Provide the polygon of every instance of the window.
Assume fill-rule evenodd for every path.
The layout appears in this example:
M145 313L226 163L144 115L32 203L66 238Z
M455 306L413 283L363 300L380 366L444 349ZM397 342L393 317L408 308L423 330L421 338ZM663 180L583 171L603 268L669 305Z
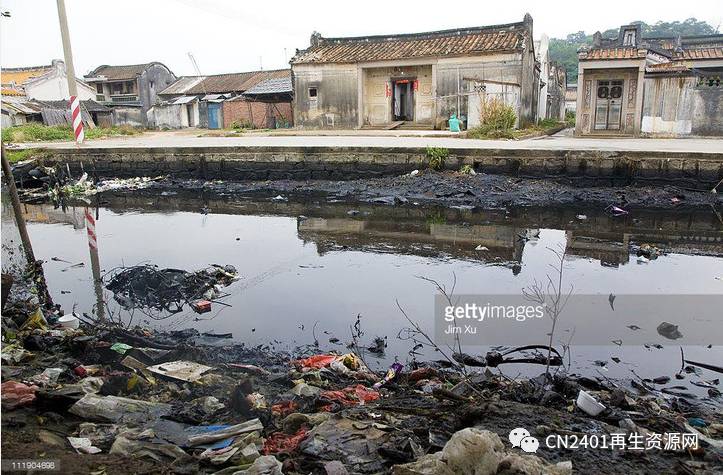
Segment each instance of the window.
M309 88L309 97L312 98L316 98L317 96L317 88L313 87L311 88Z
M103 94L103 84L101 83L96 83L96 90L98 94Z
M628 30L624 32L623 45L626 46L635 46L636 44L636 31L634 30Z

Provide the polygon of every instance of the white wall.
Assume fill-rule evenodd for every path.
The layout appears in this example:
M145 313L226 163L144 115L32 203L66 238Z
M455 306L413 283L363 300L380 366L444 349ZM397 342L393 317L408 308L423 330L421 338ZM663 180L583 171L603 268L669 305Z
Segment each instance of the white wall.
M54 75L48 78L41 78L25 85L26 96L30 99L41 100L68 100L70 96L68 91L67 76ZM79 96L81 100L95 99L95 90L86 84L79 81L76 81Z
M549 39L547 35L543 34L539 42L539 50L535 52L540 61L540 68L541 66L540 76L541 80L546 84L539 90L539 96L537 114L537 120L547 118L547 103L549 75L549 58L548 54L549 46Z

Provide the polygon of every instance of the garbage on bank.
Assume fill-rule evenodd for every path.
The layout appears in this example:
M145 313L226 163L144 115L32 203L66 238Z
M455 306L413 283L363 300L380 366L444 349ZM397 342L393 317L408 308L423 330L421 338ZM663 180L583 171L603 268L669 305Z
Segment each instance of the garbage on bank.
M507 433L529 422L529 433L541 440L549 434L622 433L626 437L650 433L683 432L699 434L699 444L695 449L649 452L639 468L649 464L661 472L683 466L689 474L719 468L723 430L719 414L694 399L664 393L664 381L639 382L627 389L608 380L556 373L549 378L512 379L490 370L520 360L510 351L478 356L455 353L451 362L395 362L385 371L372 370L357 352L288 353L230 343L222 348L203 344L200 332L188 329L164 332L81 322L78 328L63 326L57 310L27 312L24 322L20 315L4 316L3 375L2 393L3 417L24 414L40 440L51 440L76 456L91 457L107 454L150 461L167 473L318 474L390 473L399 475L476 474L551 474L586 473L610 459L607 450L586 458L575 458L573 453L542 448L533 455L507 443ZM40 421L55 413L63 429L49 434ZM622 452L626 460L640 460L631 450ZM703 379L691 368L690 378L704 385ZM706 381L712 391L720 382ZM142 299L143 291L132 298Z

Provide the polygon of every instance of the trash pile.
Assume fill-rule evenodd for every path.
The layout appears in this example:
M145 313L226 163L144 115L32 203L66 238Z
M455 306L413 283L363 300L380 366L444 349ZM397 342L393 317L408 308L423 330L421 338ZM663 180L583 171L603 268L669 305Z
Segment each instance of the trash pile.
M211 310L211 302L224 296L221 289L238 279L238 273L235 267L230 265L222 266L214 265L194 273L177 269L161 269L152 265L138 265L138 266L114 268L103 277L104 286L114 294L113 298L126 310L139 309L150 316L168 316L182 311L185 303L198 313L203 313Z
M236 344L220 347L203 344L198 331L190 329L160 333L139 327L127 329L109 324L61 326L57 309L44 315L39 309L21 324L3 316L2 374L3 440L21 436L45 444L49 439L65 453L86 457L116 456L153 462L158 472L236 474L342 474L390 473L398 475L493 474L498 473L531 474L607 473L622 465L631 472L714 472L722 468L723 433L720 412L673 395L662 394L644 381L631 391L606 380L555 373L553 377L513 380L487 368L474 372L461 363L393 363L386 373L372 371L356 352L290 354ZM542 446L548 435L619 434L630 439L644 433L694 432L699 438L698 446L645 452L645 457L631 450L567 450ZM113 281L127 298L148 304L164 304L144 301L144 286L133 287L134 276L185 289L183 275L138 267L115 272ZM522 427L527 436L519 445L508 444L512 432ZM224 279L232 279L230 269L215 268ZM210 282L204 276L190 275L190 281ZM474 362L459 356L454 360Z

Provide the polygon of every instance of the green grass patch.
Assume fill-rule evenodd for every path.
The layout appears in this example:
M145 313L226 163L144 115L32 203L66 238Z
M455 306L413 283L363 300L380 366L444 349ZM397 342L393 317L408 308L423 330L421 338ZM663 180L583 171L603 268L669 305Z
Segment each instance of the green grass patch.
M18 143L49 141L74 141L74 135L71 126L48 126L37 123L30 123L22 125L2 129L2 142ZM85 135L86 139L95 139L104 137L134 135L142 133L142 129L128 126L115 126L106 128L97 127L93 129L85 128Z
M43 149L37 148L30 148L32 149L10 150L5 149L6 156L10 163L16 163L22 161L29 160L37 157L42 156L47 152Z
M426 154L429 161L429 168L436 170L441 170L444 168L444 164L449 155L449 150L445 148L437 147L426 147Z

